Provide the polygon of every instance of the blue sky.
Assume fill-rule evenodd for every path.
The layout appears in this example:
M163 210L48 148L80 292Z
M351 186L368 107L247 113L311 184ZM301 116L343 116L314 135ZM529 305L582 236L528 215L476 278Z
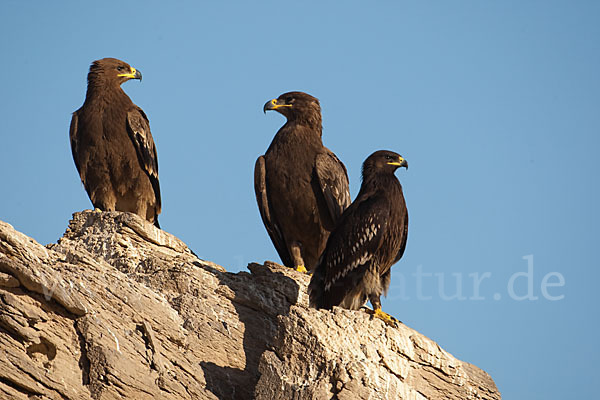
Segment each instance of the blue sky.
M63 234L72 213L91 207L71 158L68 135L71 113L83 104L88 64L102 57L119 57L142 71L145 80L125 83L122 88L147 113L158 150L163 206L161 227L181 238L202 258L217 262L231 271L241 271L249 261L279 260L261 223L253 193L253 166L285 119L276 113L262 114L262 104L288 90L303 90L321 99L325 142L344 162L349 172L353 196L359 191L361 162L374 150L391 149L404 155L411 169L396 172L404 187L411 221L406 255L392 270L392 287L383 307L405 323L437 341L447 351L490 372L505 399L543 399L592 398L597 392L594 383L600 357L597 285L600 275L597 257L600 193L595 162L600 143L600 3L592 1L556 1L302 2L118 2L32 2L7 0L0 3L0 136L0 218L44 244L56 241Z

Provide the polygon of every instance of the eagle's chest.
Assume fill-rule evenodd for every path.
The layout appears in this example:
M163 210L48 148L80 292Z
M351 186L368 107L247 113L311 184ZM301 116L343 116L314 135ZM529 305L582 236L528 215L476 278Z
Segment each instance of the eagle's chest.
M88 110L80 115L79 126L79 139L83 145L80 157L82 162L87 163L90 168L109 169L113 175L117 173L131 176L133 170L138 164L136 151L127 131L126 114L112 107L106 107L92 112Z
M380 254L379 264L387 268L393 264L399 251L401 250L405 239L405 227L406 209L404 199L400 188L394 187L397 185L390 185L391 190L385 200L388 203L385 208L388 211L385 217L387 221L387 227L383 233L382 242L382 250Z
M285 134L277 136L265 155L267 185L278 190L309 190L313 178L315 161L319 150L319 143L314 143L301 135L293 134Z
M305 188L309 186L312 179L315 157L305 153L301 156L294 152L286 151L282 151L275 154L267 155L266 160L266 177L268 186L277 187L281 189Z
M400 250L402 243L402 226L400 220L395 218L388 222L393 229L388 229L384 238L385 245L389 250L383 253L384 257L381 261L383 265L387 266L391 265L394 261L397 254Z
M314 165L317 152L310 148L295 148L291 146L280 146L272 149L265 156L266 184L271 206L278 218L292 218L300 225L311 225L319 224L319 214L315 191Z
M122 139L123 136L127 136L127 115L133 104L129 98L119 90L118 92L109 91L96 95L91 99L87 100L83 107L80 117L80 121L89 126L90 130L98 134L102 134L104 140Z

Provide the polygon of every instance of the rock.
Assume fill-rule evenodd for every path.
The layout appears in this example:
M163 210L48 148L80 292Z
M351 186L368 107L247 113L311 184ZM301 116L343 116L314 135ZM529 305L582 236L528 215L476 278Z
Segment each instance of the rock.
M85 211L75 214L64 236L55 244L43 246L0 221L0 399L14 399L331 399L501 399L492 379L478 368L456 359L431 340L403 325L393 329L361 312L344 310L324 311L307 308L307 276L271 262L248 265L250 272L228 273L223 267L197 258L183 242L131 213Z

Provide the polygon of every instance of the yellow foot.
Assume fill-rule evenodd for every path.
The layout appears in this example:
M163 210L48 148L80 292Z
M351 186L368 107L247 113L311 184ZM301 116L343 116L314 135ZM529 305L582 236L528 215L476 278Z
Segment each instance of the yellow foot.
M303 273L308 273L307 269L303 266L305 265L301 265L296 267L296 271Z
M95 207L94 212L98 212L98 213L102 212L102 210L98 208L96 208Z
M370 314L375 318L377 318L381 320L389 326L398 328L398 323L402 322L392 316L384 312L379 308L378 309L372 310L368 309L366 310L368 314Z

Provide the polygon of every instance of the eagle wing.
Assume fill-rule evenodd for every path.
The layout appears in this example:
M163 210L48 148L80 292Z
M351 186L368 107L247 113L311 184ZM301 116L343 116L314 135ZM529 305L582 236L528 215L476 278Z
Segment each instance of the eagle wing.
M321 192L322 192L331 220L332 226L328 227L328 230L333 230L337 222L346 208L351 204L347 171L343 163L329 149L325 149L325 153L321 153L316 157L315 166L315 170Z
M374 262L379 262L376 257L383 242L383 237L388 225L387 220L388 211L383 203L373 198L367 198L362 201L358 200L344 213L336 229L329 238L326 249L311 281L311 304L325 308L340 304L346 295L352 291L359 283L368 267Z
M157 210L161 210L161 199L158 175L158 165L156 148L153 139L150 129L148 118L141 108L136 106L127 113L127 131L135 147L141 165L149 177L155 194L157 205Z
M266 229L284 265L289 266L293 266L293 262L291 257L283 235L273 214L271 213L267 191L266 176L265 161L264 156L259 156L256 162L254 173L254 185L256 198L260 214Z
M75 163L77 170L80 176L83 182L83 177L81 174L80 166L78 161L79 145L78 137L77 133L78 127L78 117L77 112L74 112L71 119L69 135L70 137L70 141L73 159Z

